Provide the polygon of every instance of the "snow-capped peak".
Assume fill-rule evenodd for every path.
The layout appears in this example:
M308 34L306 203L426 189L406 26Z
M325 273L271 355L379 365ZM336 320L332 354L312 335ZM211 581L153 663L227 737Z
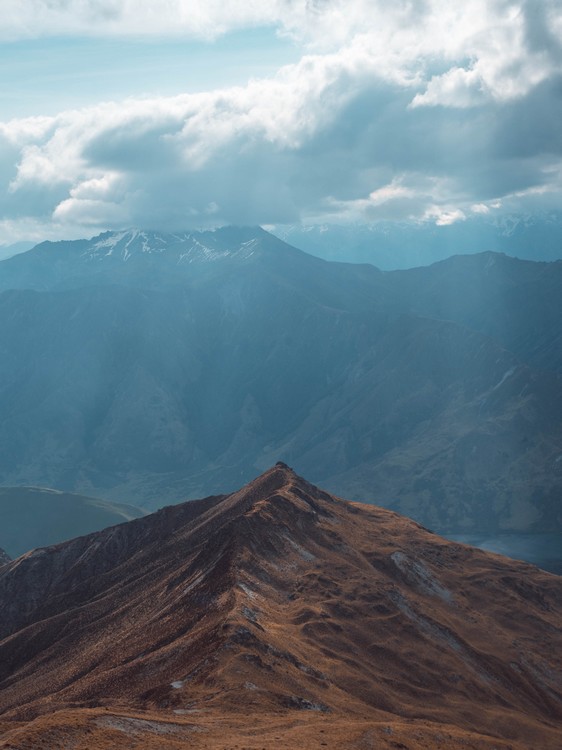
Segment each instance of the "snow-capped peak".
M93 238L81 255L85 260L100 261L110 258L113 262L120 261L128 261L134 257L145 257L149 255L161 255L179 264L220 260L221 258L234 257L243 260L252 256L261 242L259 236L242 241L237 236L229 236L228 231L188 232L171 234L135 229L129 229L122 231L105 233Z
M134 229L103 234L93 239L90 245L83 255L91 259L98 259L114 256L126 262L135 252L150 253L162 253L169 244L169 238L153 232L148 232Z

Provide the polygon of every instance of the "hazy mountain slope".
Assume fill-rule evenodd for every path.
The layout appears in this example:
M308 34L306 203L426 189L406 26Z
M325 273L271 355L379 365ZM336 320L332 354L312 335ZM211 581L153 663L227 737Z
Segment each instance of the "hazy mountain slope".
M37 487L0 487L0 545L14 558L34 548L48 546L142 516L144 512L132 506L109 502L94 498Z
M0 245L0 261L11 257L17 254L25 252L33 248L36 243L29 241L23 241L10 244L6 244Z
M524 261L493 253L482 253L470 256L456 256L431 266L386 274L385 279L395 308L414 314L455 321L491 336L532 366L559 371L562 369L562 261L543 263Z
M406 719L412 741L430 731L454 732L459 746L487 747L486 742L508 740L513 748L556 748L562 719L562 686L559 681L562 580L530 566L438 538L406 519L376 507L346 503L308 484L283 465L278 465L235 494L163 509L154 515L23 557L0 569L0 711L7 732L12 718L24 721L62 709L77 708L82 727L67 714L71 734L85 732L92 744L117 722L126 732L112 747L131 746L126 710L151 711L150 720L177 722L169 727L177 748L205 742L215 720L228 737L242 711L246 727L274 716L281 722L276 739L285 741L295 713L324 712L327 722L347 722L348 732L365 731L365 721L382 734L383 726L399 733ZM148 748L151 729L137 713L136 740ZM53 747L38 723L29 725L44 748ZM102 706L106 709L84 713L80 710Z
M315 404L307 418L287 442L273 445L265 460L278 456L296 462L299 469L336 491L356 499L367 499L394 508L440 531L465 528L512 529L561 529L560 484L562 479L561 442L562 400L558 378L530 370L492 341L453 324L429 320L403 318L385 327L384 334L349 368L342 386Z
M32 250L2 262L0 266L0 289L21 289L48 290L107 284L158 290L169 287L191 288L219 283L236 290L236 280L241 274L248 282L253 276L259 285L263 275L273 275L277 283L303 291L318 303L357 312L374 309L427 316L456 321L494 337L504 346L533 366L558 370L562 367L562 261L548 263L525 261L497 253L487 252L452 257L432 265L384 274L372 266L327 262L306 254L257 227L236 228L228 227L214 231L171 234L133 230L73 242L43 243ZM453 243L449 253L457 251Z
M437 529L450 531L549 530L562 528L558 499L562 481L562 384L559 377L522 364L555 370L560 355L559 264L528 263L492 255L458 258L424 269L384 274L371 267L328 263L291 248L262 230L227 228L216 232L176 235L129 231L73 243L47 243L0 265L0 393L0 483L50 486L157 507L182 498L227 491L280 457L340 493L393 506Z
M2 549L0 549L0 565L3 565L11 561L11 557Z
M2 368L0 372L0 468L3 484L33 483L158 505L184 497L228 490L277 458L293 461L298 469L342 492L396 505L439 529L503 528L549 530L562 524L556 502L562 474L562 394L555 377L530 371L489 339L457 325L413 318L351 313L317 304L303 293L262 274L259 285L253 277L233 287L234 279L191 292L160 292L113 287L42 293L23 291L0 294ZM496 496L494 507L488 503L492 487Z
M0 296L0 314L6 322L0 333L0 348L4 353L0 383L1 401L0 465L5 484L31 483L75 487L78 480L103 488L152 474L182 472L181 477L210 466L229 451L231 459L226 463L251 465L252 456L271 436L296 428L308 413L309 407L345 370L349 361L356 358L364 336L352 315L331 308L318 306L304 296L262 276L260 285L246 280L238 287L215 285L198 294L145 292L122 288L97 288L56 293L10 292ZM338 331L331 343L326 341L326 331Z

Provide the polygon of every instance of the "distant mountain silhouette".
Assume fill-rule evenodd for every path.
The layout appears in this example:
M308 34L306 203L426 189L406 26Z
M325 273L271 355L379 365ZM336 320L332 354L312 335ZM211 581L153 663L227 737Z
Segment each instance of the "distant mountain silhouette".
M431 222L416 223L409 221L378 221L372 224L278 226L273 231L276 236L304 250L327 260L346 261L357 263L371 263L384 270L402 269L428 265L448 258L453 254L471 254L481 252L505 253L516 258L537 261L553 261L561 258L560 238L562 227L562 212L550 212L550 214L535 218L516 215L493 218L489 216L473 216L446 226L438 226Z
M63 738L72 737L77 747L124 748L135 742L144 748L218 747L221 740L230 747L254 727L264 726L259 746L304 747L326 735L327 746L339 746L337 737L371 737L373 747L558 748L562 718L561 655L562 579L534 567L439 538L413 522L378 507L346 502L312 486L281 462L236 493L178 505L116 527L26 555L0 569L0 727L8 746L56 748ZM292 734L296 715L304 736ZM323 716L322 724L307 724L309 716Z
M87 241L47 243L0 263L0 463L0 484L47 486L156 507L185 498L229 491L281 457L307 476L346 496L387 505L441 531L562 530L559 499L562 488L562 384L560 380L562 322L561 263L531 263L491 254L454 258L427 268L385 274L371 266L326 262L291 247L259 228L230 228L215 231L172 235L135 231L108 233Z
M99 499L37 487L0 487L0 545L10 553L11 557L17 557L34 548L47 546L145 515L142 511L132 506L107 502Z

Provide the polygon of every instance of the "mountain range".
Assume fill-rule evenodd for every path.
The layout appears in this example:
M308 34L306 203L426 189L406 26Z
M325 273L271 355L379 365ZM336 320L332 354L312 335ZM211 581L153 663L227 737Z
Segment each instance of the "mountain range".
M444 260L454 254L472 254L487 251L506 254L518 258L537 261L552 261L560 258L560 234L562 226L562 212L552 211L539 215L506 214L494 217L492 212L473 215L449 224L443 223L400 221L380 221L370 224L344 224L279 225L272 228L274 234L285 241L326 260L346 260L357 263L371 263L384 270L392 270L416 267Z
M178 750L185 748L394 748L550 750L558 749L562 722L561 643L562 579L531 566L443 539L391 511L369 505L346 502L308 483L280 462L239 491L165 508L155 514L25 555L0 569L0 748L42 748Z
M210 232L170 234L132 230L74 242L45 243L0 263L0 485L46 486L153 508L185 498L228 492L280 458L338 494L388 506L440 531L561 531L560 495L562 488L562 329L561 262L533 263L491 253L454 257L426 268L385 273L369 265L327 262L293 248L259 228L227 228Z

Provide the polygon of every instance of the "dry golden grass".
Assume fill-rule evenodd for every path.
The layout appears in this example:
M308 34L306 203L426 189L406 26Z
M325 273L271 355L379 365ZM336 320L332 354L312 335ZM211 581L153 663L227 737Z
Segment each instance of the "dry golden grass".
M161 513L12 564L3 591L9 604L10 581L23 601L32 602L27 612L12 611L13 631L0 642L0 748L12 750L145 750L301 748L422 749L457 748L559 750L562 727L562 579L528 565L443 540L389 511L338 500L310 485L279 465L234 495L168 509Z
M552 732L546 743L534 746L480 735L451 726L411 720L376 721L338 716L317 716L295 711L246 715L214 712L173 719L154 712L145 713L78 710L58 712L38 719L26 726L6 731L0 738L0 748L8 750L127 750L299 750L325 747L334 750L455 750L519 750L559 748L559 733Z

